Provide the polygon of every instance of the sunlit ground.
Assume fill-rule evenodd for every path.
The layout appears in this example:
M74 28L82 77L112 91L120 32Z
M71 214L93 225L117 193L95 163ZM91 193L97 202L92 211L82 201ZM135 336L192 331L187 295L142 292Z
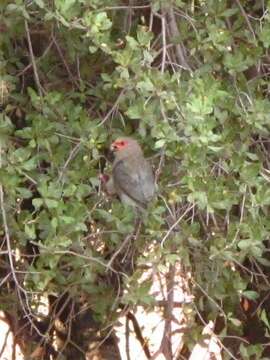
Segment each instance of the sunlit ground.
M138 306L134 315L139 325L143 338L147 343L149 350L154 360L166 360L165 356L159 352L164 336L164 328L165 324L162 307L158 306L152 311L146 312L142 306ZM127 351L129 354L129 359L134 360L148 360L142 348L142 344L137 339L131 321L129 321L129 336L126 336L126 316L119 319L119 325L115 328L117 336L119 340L118 344L121 355L121 360L128 360ZM203 343L196 344L188 360L222 360L220 343L213 332L214 325L211 321L203 330L203 334L208 336ZM23 355L18 345L14 346L14 338L4 313L0 311L0 360L26 360ZM171 341L173 358L177 359L183 345L183 329L187 327L187 320L181 305L172 309L172 317L171 328L172 332ZM164 273L155 274L150 270L144 273L142 281L146 279L151 279L152 285L150 292L156 302L166 301L166 296L167 292L166 285L166 275L169 269L164 269ZM176 264L176 270L174 279L173 298L173 302L183 304L192 303L193 297L184 291L184 284L185 280L181 277L181 269L179 264ZM44 300L38 312L47 313L47 301ZM32 354L31 359L37 358Z
M14 337L11 331L10 327L4 314L1 310L0 313L0 359L3 360L13 360L11 359L19 360L23 360L24 358L20 349L18 345L17 344L14 348Z

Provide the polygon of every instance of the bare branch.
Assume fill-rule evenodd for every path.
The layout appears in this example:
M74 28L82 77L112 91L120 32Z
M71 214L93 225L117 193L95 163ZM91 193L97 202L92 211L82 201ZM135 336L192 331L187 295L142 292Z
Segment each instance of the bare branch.
M168 273L166 278L167 298L167 306L165 306L164 311L164 319L165 323L164 327L163 336L161 341L160 350L168 360L173 359L172 347L171 343L172 333L172 327L171 323L173 316L174 291L173 286L174 288L175 266L170 264Z
M65 171L69 163L72 159L74 159L78 152L81 145L80 141L71 151L63 167L61 172L60 173L58 179L58 181L59 183L62 179Z
M40 62L42 58L44 58L46 56L53 44L53 41L51 41L43 53L35 62L36 64ZM17 72L17 76L21 76L26 72L33 67L33 62L32 62L29 64L23 69L18 73Z
M162 57L161 72L164 73L165 66L166 60L166 21L164 15L161 17L162 29Z
M33 50L30 33L28 23L26 19L25 20L25 29L27 37L28 44L30 55L30 57L34 73L35 82L37 87L38 92L40 97L42 98L43 94L43 89L41 85L38 73L35 59L34 55Z
M104 118L100 123L98 126L100 126L104 124L116 110L118 106L122 96L124 94L125 90L126 89L122 89L115 102L113 106L109 111Z
M164 243L168 237L169 237L172 232L177 226L186 215L189 211L193 209L195 205L194 204L190 206L185 210L185 211L178 219L170 228L166 234L163 238L161 242L161 247L165 246L164 245Z
M250 31L253 36L254 41L256 41L256 36L254 31L252 27L249 19L242 5L239 0L235 0L235 1L237 4L245 20Z
M18 280L14 263L13 258L13 254L9 229L7 219L6 211L4 201L4 191L3 186L4 185L0 184L0 205L2 216L5 235L5 240L7 248L10 270L13 279L16 286L16 290L23 310L25 315L31 324L39 335L43 336L39 330L34 323L31 317L32 316L30 307L28 301L27 293L25 289L21 285ZM0 146L0 169L2 166L2 149ZM25 298L26 306L22 295L23 294Z
M171 38L175 38L180 39L181 37L177 24L173 7L170 7L167 12L167 16L168 32ZM191 68L188 63L186 59L186 52L184 47L182 43L179 40L179 43L175 45L177 61L179 65L181 65L184 69L192 71L191 70Z
M136 240L139 235L139 234L141 227L142 221L140 220L137 222L136 220L133 233L126 236L126 237L120 246L115 252L112 256L110 260L107 265L107 269L111 269L114 261L121 252L131 240L132 239ZM124 259L126 256L125 254Z
M140 343L147 359L151 359L151 356L150 351L148 347L147 342L144 338L142 334L140 326L134 314L129 311L126 315L127 319L131 321L133 325L134 331L137 339Z
M61 48L58 43L53 33L52 36L52 40L62 61L64 65L72 83L78 88L79 88L79 84L78 83L74 77L65 58Z

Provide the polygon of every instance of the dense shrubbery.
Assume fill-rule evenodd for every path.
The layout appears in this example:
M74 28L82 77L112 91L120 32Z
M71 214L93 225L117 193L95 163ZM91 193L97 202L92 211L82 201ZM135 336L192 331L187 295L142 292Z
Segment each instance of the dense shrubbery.
M1 232L1 307L14 318L34 326L33 332L40 335L47 331L47 345L50 346L51 323L45 318L42 330L35 318L38 306L48 296L54 313L68 303L70 313L86 304L91 310L87 324L75 326L102 328L116 320L119 307L154 304L148 293L149 281L138 285L138 280L148 264L157 272L181 259L182 270L191 271L190 289L195 297L194 303L185 306L190 310L185 339L185 357L197 341L203 326L210 319L215 321L217 334L226 348L223 358L261 359L267 352L269 325L267 314L269 285L270 179L269 139L270 123L269 80L270 61L269 52L270 36L269 3L262 1L153 1L67 0L45 1L3 0L1 4L0 36L1 40L0 59L1 112L0 116L1 190L1 206L3 225ZM124 263L119 259L110 260L124 239L134 231L134 215L116 199L107 200L100 190L99 173L110 171L108 145L119 133L137 137L155 169L159 185L159 193L137 235L133 251ZM250 326L257 328L258 338L251 336ZM33 335L32 347L41 339ZM85 344L79 344L86 351Z

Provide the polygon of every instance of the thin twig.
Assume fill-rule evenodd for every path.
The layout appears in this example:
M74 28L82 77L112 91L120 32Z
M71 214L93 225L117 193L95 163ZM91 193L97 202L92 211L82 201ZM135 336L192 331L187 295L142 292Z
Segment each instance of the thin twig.
M152 31L153 23L153 12L151 8L149 20L149 25L148 25L150 33Z
M129 5L127 6L117 6L105 7L101 10L121 10L136 9L134 10L139 9L137 10L141 9L145 9L150 8L151 5L141 5L135 6ZM100 10L101 9L97 10L100 11Z
M26 19L25 20L25 29L27 37L28 44L30 55L30 57L34 73L35 82L37 87L38 92L40 97L42 98L43 94L43 90L41 85L38 73L35 59L32 46L30 33L28 23Z
M122 89L115 102L113 106L108 112L98 126L100 126L104 124L109 118L116 109L117 108L123 94L124 94L125 90L126 89Z
M218 337L212 330L211 332L212 334L210 335L214 335L219 345L223 350L229 354L230 358L234 360L238 360L227 347L224 346L222 342ZM194 302L194 308L200 320L204 326L207 326L207 324L204 320L203 316L200 313L197 307Z
M131 360L130 355L130 334L129 321L128 317L126 317L125 324L125 340L126 356L127 360Z
M11 272L10 272L1 280L0 285L0 289L2 286L7 280L11 274Z
M239 0L235 0L235 1L237 4L246 22L249 29L252 34L255 41L256 41L256 36L254 31L252 27L248 17L242 5Z
M36 60L36 64L40 62L42 58L44 58L46 56L53 44L53 41L51 41L41 56ZM17 72L16 76L21 76L26 72L33 67L33 63L32 62L29 64L23 69L18 73Z
M59 352L58 356L61 354L63 354L65 350L69 343L70 345L72 340L71 338L72 324L73 326L72 322L74 314L74 300L72 300L71 307L71 309L69 309L69 315L66 322L68 322L67 328L67 333L66 338L64 343L61 347L61 349ZM74 346L74 343L71 344Z
M13 253L12 249L9 229L7 219L6 211L4 203L4 193L3 186L4 185L0 184L0 205L2 216L5 235L5 240L7 248L10 267L10 271L12 275L12 277L16 286L16 289L21 305L25 315L31 324L35 329L39 335L43 336L42 334L36 326L31 318L31 309L28 303L27 293L25 289L21 286L18 280L16 273L16 271L13 260ZM2 149L0 146L0 169L2 166ZM28 312L26 308L22 297L22 293L24 295L26 303L26 307L27 306L29 311Z
M110 262L107 264L98 259L98 258L81 254L71 250L54 250L54 254L57 255L71 255L76 256L89 261L95 262L100 265L107 268L105 269L108 269L109 268L112 272L119 273L111 267L110 266ZM34 244L35 245L37 245L41 247L49 252L51 251L51 250L47 248L47 247L33 241L30 242ZM123 275L125 275L124 273Z
M164 14L161 18L162 28L162 58L161 69L161 73L165 73L164 72L166 60L166 22Z
M210 296L209 295L203 288L204 287L201 287L199 283L197 283L193 278L192 281L208 299L217 307L223 316L225 322L227 323L227 319L226 315L224 311L218 303Z
M244 215L244 210L246 198L247 185L246 184L245 189L243 196L241 207L240 214L240 218L238 227L235 234L234 238L232 242L226 246L225 245L225 250L232 247L235 243L238 237L238 235L240 231L240 227L242 223Z
M110 270L112 269L112 265L114 261L118 255L125 247L129 242L133 236L133 235L128 234L130 235L127 235L126 237L120 246L115 252L111 258L107 265L107 270L110 269Z
M196 36L199 36L198 30L197 29L193 23L194 22L196 22L196 20L192 18L188 15L179 10L177 10L175 9L174 11L176 15L177 15L184 18L185 19L189 22L193 29L196 34Z
M61 172L60 173L58 178L58 182L60 182L62 179L65 171L69 163L77 154L81 145L80 141L71 151L63 167Z
M162 50L161 48L162 54L161 69L161 73L165 73L164 72L166 61L167 48L166 35L166 24L165 13L161 14L154 12L153 15L157 17L161 20L161 28L162 46ZM155 57L158 56L157 53Z
M172 342L172 324L171 324L173 316L174 291L175 271L175 265L170 264L168 273L166 277L167 302L167 306L165 306L164 311L164 321L165 321L162 340L161 341L160 350L168 360L173 358L171 340Z
M73 75L65 58L63 54L62 50L59 45L53 33L52 35L52 40L62 61L64 65L72 83L79 89L80 87Z
M167 232L165 236L163 238L161 242L161 247L163 247L164 243L174 229L181 221L186 215L189 211L193 209L195 205L194 204L190 206L185 210L185 211L178 219L170 228Z
M141 328L134 314L129 311L128 311L126 315L127 320L129 320L132 322L135 334L137 339L140 343L147 359L151 359L151 355L147 342L144 338L142 334Z
M168 33L169 31L171 37L179 39L180 37L180 32L178 28L173 7L169 7L167 14L168 22L167 20L168 26ZM191 68L188 63L186 59L185 49L182 43L180 41L179 43L175 45L177 61L177 63L187 70L191 70Z

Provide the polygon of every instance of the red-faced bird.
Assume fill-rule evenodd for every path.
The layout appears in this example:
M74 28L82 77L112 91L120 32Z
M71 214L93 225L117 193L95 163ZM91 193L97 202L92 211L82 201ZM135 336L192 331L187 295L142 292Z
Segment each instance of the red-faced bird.
M141 209L145 209L153 197L155 192L155 179L150 165L144 157L141 147L135 139L124 137L123 138L119 138L112 143L111 150L114 154L114 158L112 170L112 176L109 180L106 175L103 175L103 182L105 182L106 192L111 195L117 194L123 203L134 206Z

